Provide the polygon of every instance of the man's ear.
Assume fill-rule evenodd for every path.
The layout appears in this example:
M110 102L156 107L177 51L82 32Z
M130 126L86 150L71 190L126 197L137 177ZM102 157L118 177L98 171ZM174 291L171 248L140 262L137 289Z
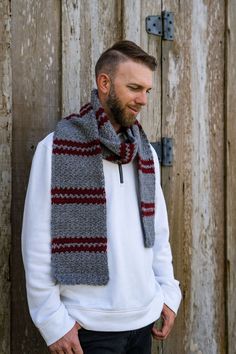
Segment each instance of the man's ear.
M109 94L111 85L111 81L109 77L106 73L100 73L97 78L97 85L98 89L101 93L105 95Z

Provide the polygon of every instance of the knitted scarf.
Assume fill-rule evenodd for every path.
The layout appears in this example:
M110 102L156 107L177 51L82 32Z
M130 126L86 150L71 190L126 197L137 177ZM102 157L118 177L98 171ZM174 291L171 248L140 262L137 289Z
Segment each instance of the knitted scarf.
M132 162L136 156L138 163L140 213L142 222L144 242L144 247L152 247L154 243L154 218L155 206L154 202L155 188L154 162L148 140L141 126L137 121L125 131L125 141L121 142L103 109L98 98L97 90L92 90L91 102L82 107L79 114L73 114L59 121L55 130L53 138L52 163L51 198L52 271L55 278L60 284L79 284L102 285L107 284L109 277L107 255L106 197L103 167L102 159L118 164L126 164Z

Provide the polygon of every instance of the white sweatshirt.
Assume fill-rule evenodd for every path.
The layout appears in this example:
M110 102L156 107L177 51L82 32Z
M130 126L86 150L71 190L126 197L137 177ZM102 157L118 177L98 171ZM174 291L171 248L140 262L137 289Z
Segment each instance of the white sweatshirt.
M50 224L51 202L51 163L53 132L38 144L33 160L25 203L22 233L22 248L26 279L27 294L30 313L33 321L48 345L52 344L68 332L74 325L76 320L82 327L90 330L111 331L121 331L137 329L147 325L159 318L164 303L176 313L181 300L181 294L178 281L174 279L171 254L166 207L160 184L160 177L158 160L155 152L152 148L155 165L156 181L155 244L153 248L144 248L143 238L137 194L137 170L135 162L122 165L124 182L120 182L119 168L116 164L103 160L107 206L107 223L109 282L104 286L78 285L59 285L51 275L51 245Z

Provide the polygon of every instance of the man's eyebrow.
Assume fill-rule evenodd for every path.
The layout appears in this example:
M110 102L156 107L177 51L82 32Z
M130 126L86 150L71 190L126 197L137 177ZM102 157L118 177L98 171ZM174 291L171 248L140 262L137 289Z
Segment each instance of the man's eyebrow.
M128 85L135 86L138 88L143 88L145 87L136 83L129 83L126 85L130 86ZM152 87L150 87L146 89L148 90L146 91L150 91L152 88Z

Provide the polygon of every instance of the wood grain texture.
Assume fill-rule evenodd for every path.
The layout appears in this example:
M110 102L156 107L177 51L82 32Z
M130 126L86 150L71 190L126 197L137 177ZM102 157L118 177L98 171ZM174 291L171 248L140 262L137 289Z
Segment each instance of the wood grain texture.
M163 188L166 200L170 225L170 240L172 248L174 269L176 278L180 281L183 296L183 300L177 316L173 330L169 339L164 343L163 353L190 353L185 350L184 339L187 323L187 315L189 311L190 303L189 297L190 291L190 274L191 262L190 258L191 228L191 221L190 210L192 202L190 198L192 190L191 181L191 159L188 155L191 142L186 141L191 131L191 113L190 109L191 105L190 86L190 53L191 39L189 33L191 33L191 6L183 6L179 7L176 3L163 3L163 9L174 12L174 42L164 41L162 43L162 136L173 138L174 150L174 156L173 167L162 167L162 174Z
M132 40L158 59L158 68L154 75L154 85L148 104L141 116L141 122L151 141L158 141L162 135L174 138L174 167L162 168L162 185L167 202L170 225L171 244L176 278L180 280L183 293L183 301L171 337L163 344L154 343L153 354L191 354L226 354L224 254L225 244L224 143L224 22L226 1L222 0L188 1L178 0L111 0L80 0L46 1L19 0L12 2L12 19L13 121L13 196L12 215L13 231L12 258L12 353L48 353L45 344L30 320L27 307L23 272L20 255L20 236L23 206L32 156L38 141L54 128L58 118L78 110L81 105L89 101L91 89L95 86L94 67L99 55L117 40L123 38ZM0 167L1 171L0 204L3 210L0 220L1 231L0 246L0 261L3 266L0 276L0 284L5 290L0 296L3 308L0 319L0 338L4 337L2 347L9 351L9 310L9 289L8 264L10 225L9 218L11 187L11 75L9 46L4 44L10 42L9 25L9 1L1 0L0 8L5 10L4 21L0 21ZM228 0L227 62L227 252L228 270L227 285L229 354L235 354L235 326L236 322L234 292L236 281L235 271L236 263L235 241L236 227L236 205L234 195L236 191L235 164L236 147L235 104L235 31L236 7L233 0ZM160 14L163 8L175 13L175 41L165 42L158 37L147 34L145 28L145 16Z
M81 30L80 43L81 53L83 53L80 58L80 73L79 77L81 94L80 95L80 100L81 106L90 100L91 89L95 87L95 76L94 72L95 64L104 50L109 48L116 41L121 38L121 8L119 0L108 1L104 0L96 0L86 1L84 0L80 2L80 12L81 16L80 21Z
M11 36L10 32L11 28L10 5L10 1L4 0L0 2L0 289L1 287L0 296L0 353L5 354L10 353L10 285L9 262L11 239L11 224L10 220L11 200L11 186L12 172L11 168L12 120L12 91L11 68Z
M95 81L94 68L97 60L103 51L110 46L121 37L121 2L114 0L109 2L101 0L81 1L75 0L71 1L63 0L62 5L62 107L63 115L78 111L81 106L90 100L90 91L96 86Z
M163 104L162 136L174 137L174 162L173 167L163 169L164 188L167 201L170 220L171 242L174 248L174 262L177 278L180 279L184 298L173 334L164 346L164 353L225 353L224 282L224 125L224 74L224 1L204 1L190 2L170 1L164 0L163 8L173 11L175 15L175 39L173 43L163 41Z
M236 299L235 295L236 283L236 253L235 249L236 241L236 201L235 197L236 193L236 119L236 102L235 98L236 88L236 69L235 65L236 45L236 3L232 0L228 0L227 15L226 48L227 53L226 60L226 125L226 148L227 152L226 159L226 202L227 240L227 308L228 330L228 354L236 354Z
M46 346L38 331L33 325L29 317L26 299L24 275L22 266L20 241L23 207L32 157L33 153L38 142L54 129L55 124L60 114L60 97L61 93L60 72L60 5L57 0L52 0L45 2L39 1L21 0L12 2L12 16L13 20L12 39L12 62L13 84L13 194L12 221L13 226L12 265L12 281L13 285L12 292L12 321L11 325L12 335L12 353L48 353Z
M80 70L80 60L81 54L80 49L80 0L74 0L72 1L68 0L62 0L62 16L61 20L62 34L62 115L66 116L74 112L78 112L80 107L80 82L79 78Z

